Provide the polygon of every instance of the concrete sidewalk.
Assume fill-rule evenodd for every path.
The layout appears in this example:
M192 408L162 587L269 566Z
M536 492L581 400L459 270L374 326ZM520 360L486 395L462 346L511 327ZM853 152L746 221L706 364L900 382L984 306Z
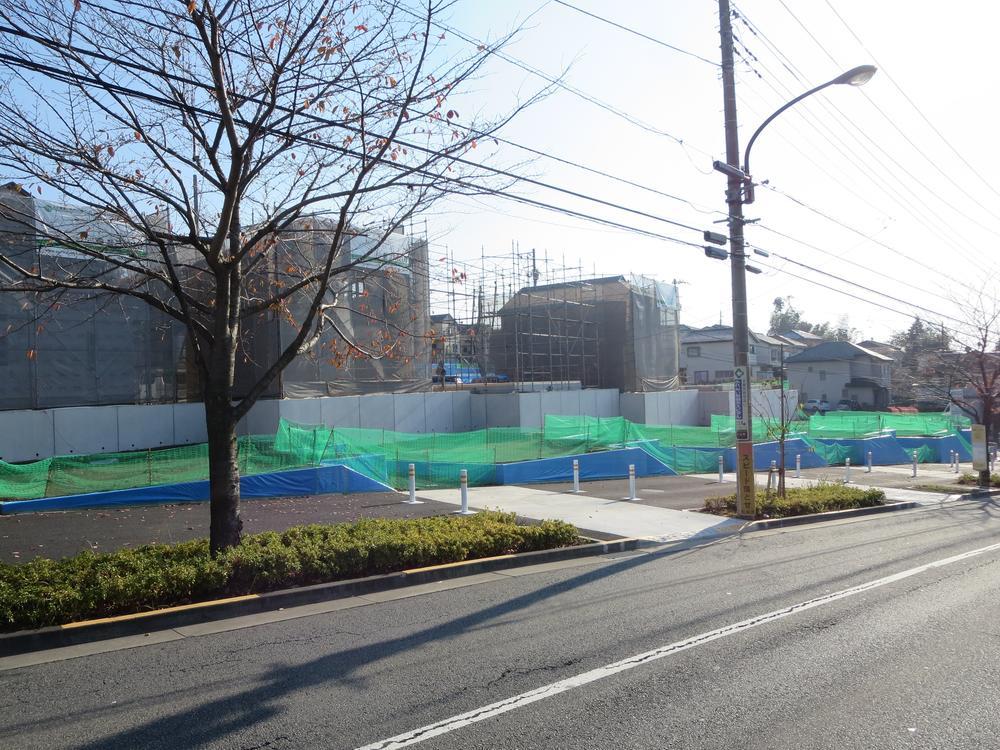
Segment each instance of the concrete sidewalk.
M956 487L955 492L951 493L917 490L903 487L883 486L872 484L865 480L864 468L852 469L851 482L847 486L863 489L881 489L889 502L916 502L922 505L934 505L962 495L968 488ZM831 467L839 470L826 476L803 476L798 478L787 474L785 480L787 487L810 487L820 483L843 484L844 471L842 467ZM768 476L767 472L758 472L756 476L758 488L766 485ZM699 474L694 476L706 479L717 478L717 474ZM734 494L737 488L731 474L728 483Z
M497 509L531 519L559 519L575 525L585 533L589 531L621 537L635 537L660 542L666 542L697 538L708 538L735 533L746 522L695 512L683 511L644 505L638 501L614 500L591 496L584 493L577 494L514 486L469 488L469 505L477 509ZM456 489L421 491L417 496L441 503L460 505L460 491Z

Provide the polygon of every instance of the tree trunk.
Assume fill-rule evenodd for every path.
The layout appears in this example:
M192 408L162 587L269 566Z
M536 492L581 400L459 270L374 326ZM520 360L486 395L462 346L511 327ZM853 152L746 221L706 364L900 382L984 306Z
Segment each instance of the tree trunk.
M226 395L206 393L205 403L208 438L210 493L210 548L213 556L228 548L239 544L243 525L239 514L240 486L236 425L231 404Z

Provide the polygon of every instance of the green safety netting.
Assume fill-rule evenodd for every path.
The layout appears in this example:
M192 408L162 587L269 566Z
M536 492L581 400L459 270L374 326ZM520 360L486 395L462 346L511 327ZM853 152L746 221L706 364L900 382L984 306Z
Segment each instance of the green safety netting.
M281 420L276 435L242 437L238 441L240 473L246 476L333 463L345 465L368 477L400 489L407 487L408 465L413 463L419 488L456 487L461 468L468 471L470 486L495 484L497 464L584 454L629 446L638 447L680 473L714 472L720 451L736 444L733 419L714 415L710 427L635 424L622 417L546 416L542 428L491 428L461 433L403 433L387 430L304 425ZM0 499L33 499L208 479L208 447L204 444L174 448L81 456L59 456L23 465L0 463ZM807 439L817 453L830 464L842 463L851 450L850 446L822 444L808 438L855 438L880 434L889 428L901 436L954 434L969 421L953 421L948 415L851 413L832 413L790 423L788 434ZM755 420L754 439L759 442L774 440L780 425ZM917 460L933 460L933 450L924 446Z
M808 431L811 436L826 438L862 438L876 436L887 431L894 431L898 437L950 435L959 429L969 428L971 420L966 417L954 416L947 413L921 414L888 413L876 412L828 412L824 415L814 414L809 418Z

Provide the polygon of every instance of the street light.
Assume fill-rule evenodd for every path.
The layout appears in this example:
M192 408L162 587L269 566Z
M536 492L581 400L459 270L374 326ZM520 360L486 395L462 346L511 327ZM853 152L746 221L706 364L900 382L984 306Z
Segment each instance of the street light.
M854 68L827 82L811 89L793 99L778 109L763 122L752 135L747 144L743 161L744 196L743 203L748 204L753 203L754 199L753 184L749 164L750 151L757 138L767 125L771 123L775 118L798 102L832 85L842 85L861 86L868 82L874 75L877 68L871 65L863 65Z
M744 516L755 515L755 493L750 384L749 337L746 290L746 247L744 241L743 205L753 203L753 184L749 166L750 149L765 127L784 111L800 101L832 85L863 85L876 73L876 67L868 65L856 67L819 86L810 89L779 108L760 125L748 141L741 170L739 160L734 67L732 48L733 42L728 0L720 0L720 34L722 39L723 61L722 70L726 135L726 162L713 164L714 168L728 176L727 193L733 311L734 381L734 415L736 424L737 474L737 513Z

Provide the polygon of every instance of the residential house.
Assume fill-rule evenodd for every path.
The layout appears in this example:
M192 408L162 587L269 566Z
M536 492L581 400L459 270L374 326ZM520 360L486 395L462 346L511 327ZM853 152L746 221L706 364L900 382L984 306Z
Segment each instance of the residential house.
M705 328L692 330L682 336L680 358L682 371L686 385L707 385L732 382L734 375L733 331L731 326L713 325ZM777 377L780 369L781 340L750 331L748 357L751 367L751 378L756 381L766 381Z
M788 339L806 347L811 347L823 342L824 338L813 333L796 329L781 332L782 337Z
M885 409L890 402L892 358L849 342L831 341L818 344L790 357L786 357L785 364L787 376L792 388L799 390L800 400L817 399L825 400L833 404L842 399L856 400L864 409Z

